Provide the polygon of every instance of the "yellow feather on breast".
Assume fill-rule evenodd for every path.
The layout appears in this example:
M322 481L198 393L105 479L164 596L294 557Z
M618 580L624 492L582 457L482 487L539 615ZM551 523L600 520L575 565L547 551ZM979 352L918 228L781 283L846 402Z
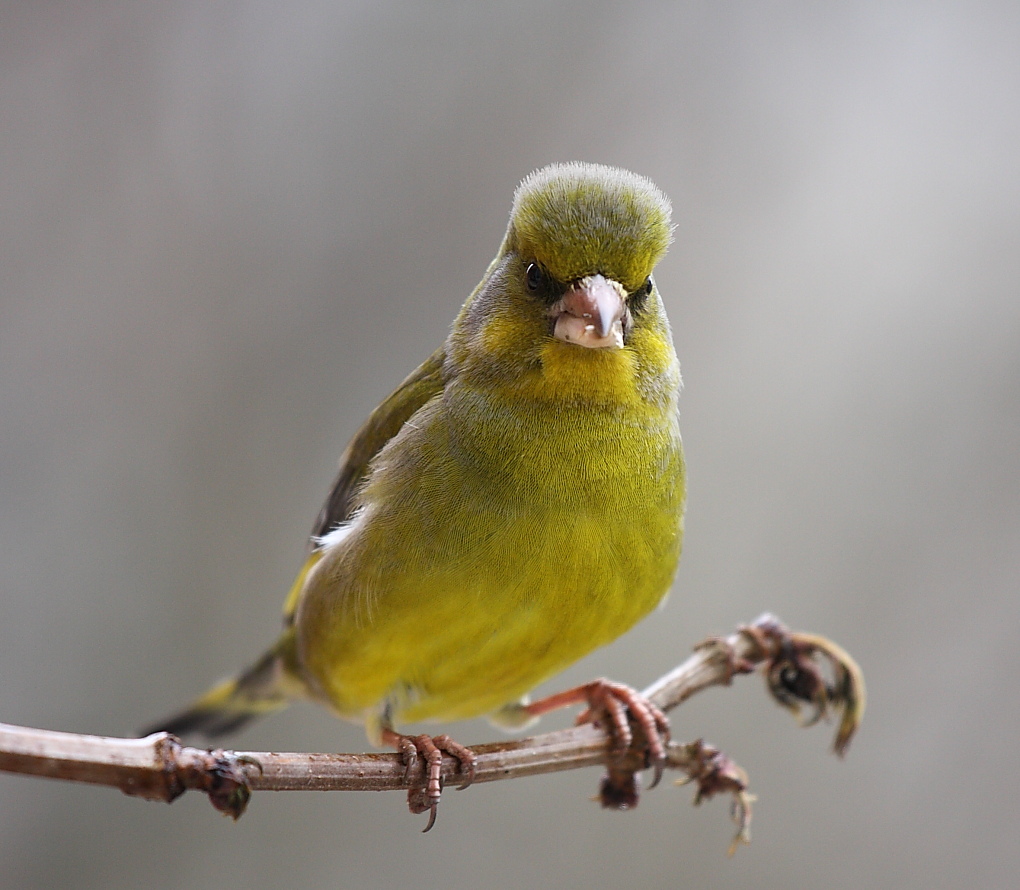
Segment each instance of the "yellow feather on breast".
M395 721L476 716L495 711L593 649L617 637L656 606L669 586L680 554L684 490L682 454L673 403L666 409L639 394L633 359L623 350L596 354L554 342L548 351L563 350L560 361L548 361L537 379L494 392L459 381L422 409L378 455L350 531L309 573L298 615L298 649L303 666L323 697L345 716L361 718L384 706Z

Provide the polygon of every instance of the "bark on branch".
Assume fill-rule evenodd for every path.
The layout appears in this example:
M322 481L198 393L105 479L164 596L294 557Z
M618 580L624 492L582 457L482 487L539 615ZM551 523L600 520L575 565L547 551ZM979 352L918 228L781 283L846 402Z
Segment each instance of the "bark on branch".
M0 770L115 787L130 795L170 802L191 788L206 792L215 807L236 819L243 813L253 790L409 790L401 757L391 753L333 754L238 752L201 749L182 745L175 737L162 732L142 739L111 738L47 731L0 724ZM712 638L699 645L690 658L642 692L666 712L700 691L714 685L728 685L736 675L761 671L772 696L809 726L833 710L840 718L833 749L842 757L863 716L865 693L861 670L847 653L824 637L788 631L776 618L766 614L726 638ZM477 758L474 782L488 782L598 765L608 768L600 789L603 806L626 808L637 804L637 773L645 767L645 747L636 745L622 759L612 753L612 739L600 725L588 724L526 738L471 746ZM734 843L747 840L751 801L744 772L718 750L701 742L668 745L666 766L680 771L697 786L696 802L723 791L733 794L738 832ZM458 763L447 757L443 765L443 782L457 782Z

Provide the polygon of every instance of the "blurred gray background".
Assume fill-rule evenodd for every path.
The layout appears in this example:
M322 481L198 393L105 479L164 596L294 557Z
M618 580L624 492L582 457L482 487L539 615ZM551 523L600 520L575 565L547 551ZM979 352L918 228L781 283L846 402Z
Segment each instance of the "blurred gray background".
M691 475L686 552L670 603L625 638L546 686L550 690L602 674L642 686L681 660L699 639L771 610L796 627L830 635L859 657L870 687L867 720L845 763L828 753L832 727L801 732L752 679L706 694L674 714L675 735L713 741L749 770L758 800L752 845L725 859L731 830L725 800L691 808L691 791L663 784L630 813L604 813L593 802L595 770L447 792L436 831L425 837L399 794L259 794L239 824L220 818L198 794L165 807L103 789L0 774L0 884L4 887L662 887L1003 888L1016 886L1020 601L1020 8L1014 2L407 4L302 0L292 3L170 2L4 3L0 17L0 721L73 731L125 735L182 704L266 646L341 449L373 406L436 345L498 246L516 182L548 161L579 159L622 165L649 176L673 198L678 238L658 272L686 379L681 413ZM362 731L306 704L257 725L236 740L240 748L365 751ZM483 722L452 727L464 743L500 737Z

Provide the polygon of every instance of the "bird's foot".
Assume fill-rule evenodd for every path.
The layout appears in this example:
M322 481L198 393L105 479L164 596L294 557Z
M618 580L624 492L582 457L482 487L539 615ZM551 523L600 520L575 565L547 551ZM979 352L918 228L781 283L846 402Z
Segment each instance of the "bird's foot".
M434 826L442 790L442 760L444 752L458 761L460 772L464 774L464 780L458 790L466 788L474 780L475 755L470 749L456 742L448 735L431 736L427 735L409 736L386 730L383 734L383 740L397 749L405 765L405 781L409 787L408 794L408 806L412 813L419 814L427 811L431 814L423 832L428 832ZM416 784L419 760L423 760L424 784Z
M644 737L646 751L645 762L655 772L649 788L653 788L659 783L666 761L666 748L670 735L669 721L661 709L632 687L604 679L600 679L524 706L530 715L537 716L574 703L585 702L588 708L577 717L576 724L606 722L614 740L613 753L617 759L623 759L631 749L634 741L631 719L638 725ZM636 803L636 790L632 797Z

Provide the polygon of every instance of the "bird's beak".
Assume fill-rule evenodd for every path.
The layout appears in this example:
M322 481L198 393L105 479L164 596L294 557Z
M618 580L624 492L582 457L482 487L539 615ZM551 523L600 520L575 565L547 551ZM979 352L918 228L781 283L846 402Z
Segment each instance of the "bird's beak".
M562 341L591 348L621 348L624 344L624 327L627 311L625 301L626 293L619 283L600 274L595 274L578 280L550 309L550 315L554 321L553 335Z

